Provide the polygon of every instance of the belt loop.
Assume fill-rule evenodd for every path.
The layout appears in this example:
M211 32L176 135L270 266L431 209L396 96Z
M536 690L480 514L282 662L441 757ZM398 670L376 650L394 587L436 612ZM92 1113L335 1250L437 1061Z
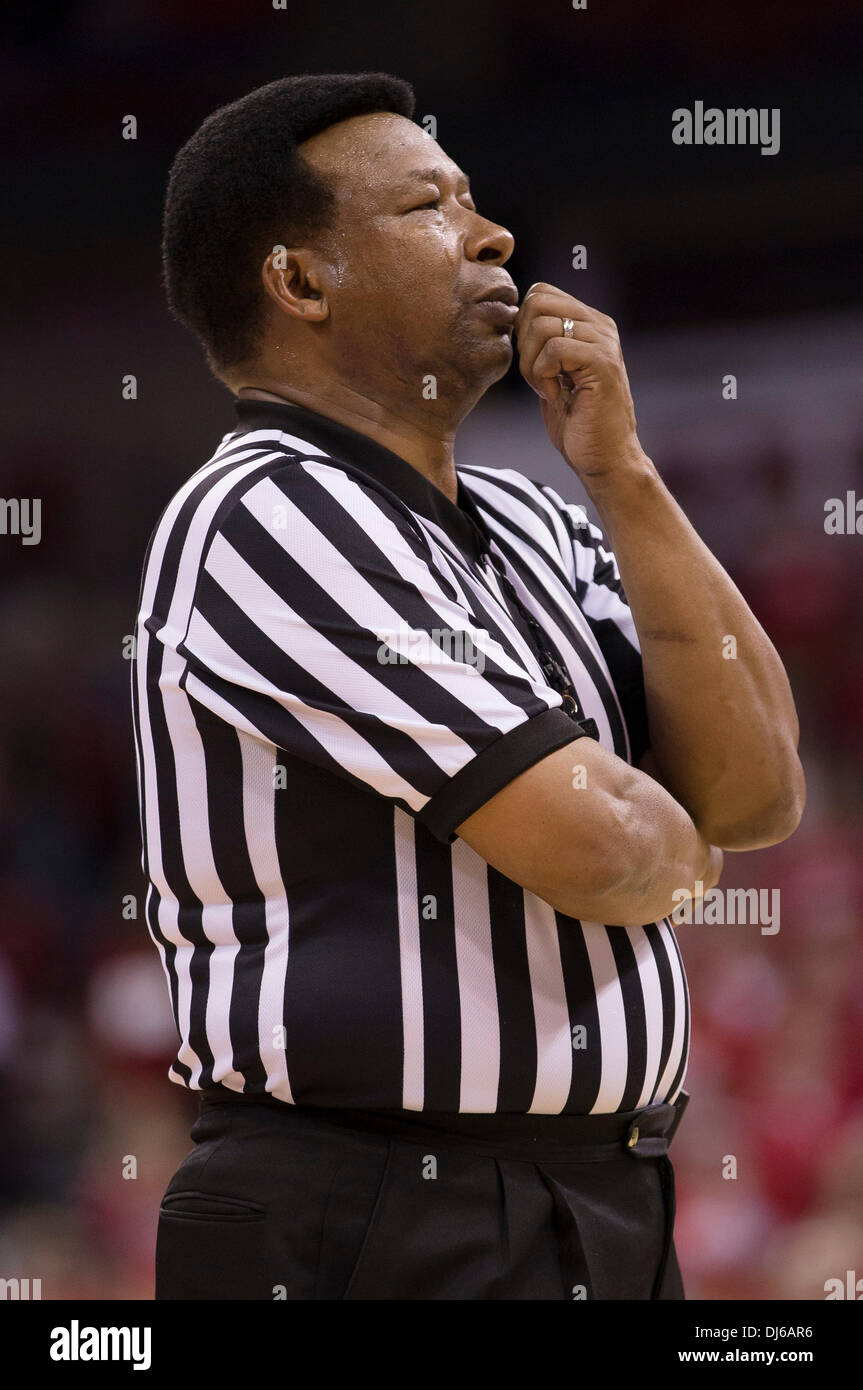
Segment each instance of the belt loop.
M674 1103L675 1116L667 1133L667 1142L670 1147L671 1143L682 1119L690 1100L690 1095L685 1090L681 1090L678 1095Z
M666 1155L689 1100L688 1092L680 1092L676 1101L657 1103L644 1107L633 1116L623 1140L627 1152L637 1158L658 1158Z

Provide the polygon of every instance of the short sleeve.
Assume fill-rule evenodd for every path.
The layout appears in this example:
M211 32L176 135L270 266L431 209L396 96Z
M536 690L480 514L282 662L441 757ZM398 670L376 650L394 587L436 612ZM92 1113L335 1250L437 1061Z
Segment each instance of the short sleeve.
M633 765L638 763L650 745L640 643L613 552L607 547L602 529L590 522L583 507L564 502L552 487L544 486L540 490L552 504L563 525L565 560L575 587L576 597L603 653L626 721Z
M333 462L310 458L284 464L249 487L218 525L205 550L186 636L179 649L188 664L182 681L186 693L230 724L402 806L446 844L455 838L455 828L519 773L587 731L561 709L561 695L545 683L539 667L528 671L503 631L488 630L470 613L412 514L384 489Z

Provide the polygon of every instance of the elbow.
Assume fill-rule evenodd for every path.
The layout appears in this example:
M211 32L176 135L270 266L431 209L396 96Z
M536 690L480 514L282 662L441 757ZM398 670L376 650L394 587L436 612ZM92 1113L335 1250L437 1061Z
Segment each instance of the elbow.
M566 854L561 854L556 861L561 867L560 879L540 895L556 909L573 918L626 927L636 927L663 915L665 910L651 917L651 901L655 894L653 882L658 856L650 850L651 831L638 817L636 809L624 794L607 797L603 835L576 867Z
M556 910L567 916L584 921L610 921L608 914L619 912L620 906L626 899L627 875L625 869L618 872L605 860L593 862L589 873L582 872L571 879L565 873L553 883L547 883L535 890L539 896ZM631 925L641 924L633 921Z
M799 760L795 755L793 771L785 787L784 794L775 808L774 824L770 827L776 838L770 843L778 843L791 837L800 825L806 805L806 785L805 776Z
M794 834L800 824L806 804L806 787L804 771L796 753L792 753L779 779L771 781L770 786L761 786L759 795L740 807L738 812L730 817L712 818L708 815L696 820L697 828L708 842L724 850L745 851L760 849L783 842Z
M610 875L606 882L594 881L589 887L584 884L555 886L549 890L537 893L553 908L567 916L585 922L594 922L623 927L636 927L665 914L666 909L651 916L651 908L646 905L640 892L634 892L630 884L631 875Z

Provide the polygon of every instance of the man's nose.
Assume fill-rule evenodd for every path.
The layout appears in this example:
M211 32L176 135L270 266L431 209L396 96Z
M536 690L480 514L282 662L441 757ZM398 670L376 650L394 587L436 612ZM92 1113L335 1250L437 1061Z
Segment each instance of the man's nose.
M468 258L477 261L504 264L512 255L514 248L514 237L506 228L482 219L481 224L468 239L465 247Z

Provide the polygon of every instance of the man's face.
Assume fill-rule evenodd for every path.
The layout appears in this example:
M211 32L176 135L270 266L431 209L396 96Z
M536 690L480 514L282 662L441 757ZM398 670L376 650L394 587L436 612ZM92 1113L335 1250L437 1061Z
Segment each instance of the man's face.
M419 126L396 114L376 113L342 121L303 143L299 150L306 161L329 182L338 202L334 224L318 241L331 268L326 289L331 316L322 327L328 335L327 352L339 372L358 389L379 387L386 378L418 401L423 398L424 377L435 375L439 398L446 389L482 391L506 372L513 353L511 337L517 297L511 279L503 268L515 245L509 232L476 213L465 174ZM477 302L498 290L508 302Z

